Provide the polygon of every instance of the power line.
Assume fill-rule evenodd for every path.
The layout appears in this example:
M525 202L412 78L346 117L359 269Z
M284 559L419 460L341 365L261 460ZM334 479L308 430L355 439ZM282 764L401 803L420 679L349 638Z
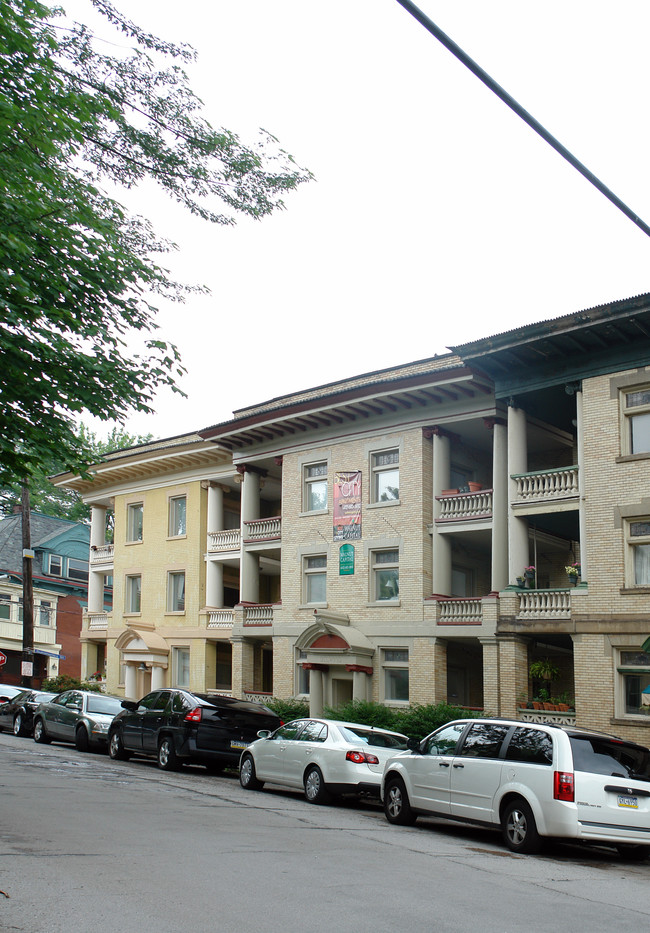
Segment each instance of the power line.
M650 227L547 130L445 33L410 0L397 0L408 12L495 94L540 136L646 234L650 237Z

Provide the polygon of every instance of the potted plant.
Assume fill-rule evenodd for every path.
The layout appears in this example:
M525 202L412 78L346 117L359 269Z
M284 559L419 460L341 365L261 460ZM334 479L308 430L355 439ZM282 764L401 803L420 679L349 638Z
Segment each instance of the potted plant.
M565 571L569 579L570 584L576 587L581 571L580 564L577 562L573 562L566 566L565 567Z
M529 670L530 677L535 680L555 681L559 679L560 673L559 668L547 657L530 663ZM549 697L546 698L548 702Z
M516 579L517 585L520 589L525 587L525 579L523 576L519 576Z
M536 567L533 565L529 565L524 568L524 577L528 584L529 588L535 588Z

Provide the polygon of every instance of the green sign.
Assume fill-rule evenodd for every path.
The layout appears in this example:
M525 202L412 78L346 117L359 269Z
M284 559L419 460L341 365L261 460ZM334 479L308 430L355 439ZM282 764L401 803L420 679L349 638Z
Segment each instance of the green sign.
M354 574L354 567L355 549L353 545L349 544L344 544L340 546L339 553L339 575L349 575Z

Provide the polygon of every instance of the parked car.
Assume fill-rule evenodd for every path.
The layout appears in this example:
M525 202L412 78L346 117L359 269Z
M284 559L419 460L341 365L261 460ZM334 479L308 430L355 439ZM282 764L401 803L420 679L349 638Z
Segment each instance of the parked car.
M419 744L410 742L411 753L387 761L382 782L382 796L386 816L390 823L413 824L419 815L429 815L499 827L507 847L515 852L538 853L545 837L611 845L627 858L638 860L650 856L650 751L642 746L602 733L549 724L527 724L500 719L457 720L438 729Z
M54 698L57 694L27 689L21 691L4 703L0 704L0 730L5 729L12 730L16 736L28 736L32 734L33 726L33 715L40 703L48 701Z
M200 763L217 772L227 765L237 765L241 751L255 739L259 730L272 730L282 723L279 717L264 705L224 696L213 696L180 689L161 689L150 693L138 702L122 700L122 708L111 725L109 739L109 754L112 759L124 759L134 755L154 757L162 770L175 770L185 763Z
M48 743L54 740L74 743L77 749L84 752L93 748L106 750L109 727L114 717L121 709L121 698L96 692L73 689L58 695L51 701L41 705L34 714L33 738L38 743Z
M348 794L367 794L378 796L385 762L397 752L407 750L407 737L401 734L360 724L323 719L310 719L295 720L282 726L273 733L263 735L242 753L240 767L240 783L246 789L261 789L265 782L303 789L306 799L312 803L326 803L333 795Z
M0 684L0 704L9 700L25 689L24 687L18 687L14 685Z

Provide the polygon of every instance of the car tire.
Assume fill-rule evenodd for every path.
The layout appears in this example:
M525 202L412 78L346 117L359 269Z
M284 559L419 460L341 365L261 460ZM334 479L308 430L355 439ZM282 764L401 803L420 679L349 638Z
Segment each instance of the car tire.
M305 774L304 779L304 790L305 796L308 802L314 804L323 804L327 803L331 800L331 796L325 784L321 770L316 766L311 766Z
M110 733L108 743L108 754L111 759L121 761L128 760L131 754L127 752L124 747L121 733L117 730L115 730Z
M632 861L644 861L650 857L650 846L631 844L622 844L616 847L620 857L625 860Z
M537 830L535 819L530 807L525 800L519 798L509 802L504 809L501 826L503 839L507 847L514 852L526 854L536 854L542 849L542 840Z
M163 770L168 771L175 771L179 769L181 764L176 754L173 737L169 736L163 736L159 742L157 759L158 767Z
M248 754L243 757L240 768L239 776L241 786L247 790L262 790L264 784L257 778L254 761L252 755Z
M34 741L39 744L49 744L51 740L46 732L43 720L39 718L35 720L33 735Z
M77 727L75 734L75 746L77 750L84 753L89 751L90 743L87 730L84 725Z
M417 815L413 812L404 783L401 778L393 777L386 782L384 793L384 810L386 818L389 822L398 825L413 825L417 819Z
M19 712L14 718L13 727L13 734L16 736L21 736L25 734L24 721L23 715Z

